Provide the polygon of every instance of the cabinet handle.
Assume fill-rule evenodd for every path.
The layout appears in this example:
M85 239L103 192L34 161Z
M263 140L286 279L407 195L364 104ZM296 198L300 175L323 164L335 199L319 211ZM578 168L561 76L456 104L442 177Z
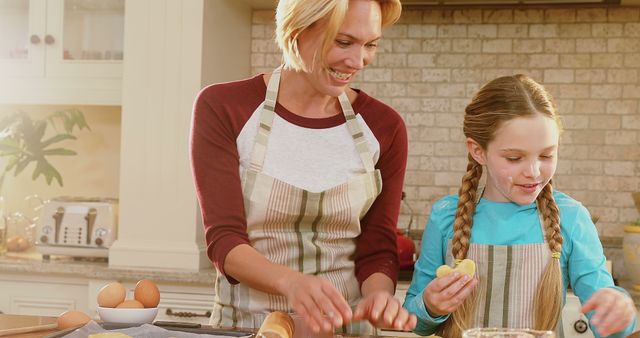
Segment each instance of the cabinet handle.
M206 311L206 312L202 314L198 314L193 312L174 312L171 308L167 308L165 313L170 316L185 317L203 317L207 318L211 316L211 311Z
M38 35L34 34L30 36L30 42L33 44L39 44L41 41L40 37Z
M54 43L55 43L55 38L51 35L47 34L45 37L45 43L49 45L50 45Z

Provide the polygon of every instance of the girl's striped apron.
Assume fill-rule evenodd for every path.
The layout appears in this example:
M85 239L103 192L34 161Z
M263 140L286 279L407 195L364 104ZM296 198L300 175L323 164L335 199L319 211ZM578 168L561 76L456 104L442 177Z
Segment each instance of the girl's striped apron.
M339 99L346 122L363 164L362 172L350 178L347 182L321 192L311 192L266 175L262 171L266 151L271 130L278 91L281 68L277 68L271 77L267 87L266 97L261 110L260 124L253 149L250 167L242 174L242 183L248 235L252 246L273 263L284 265L301 272L326 278L339 290L351 306L355 306L362 296L355 275L355 265L353 259L356 247L356 238L361 232L360 221L381 191L382 183L380 171L374 168L373 157L346 94L340 95ZM210 323L217 326L257 328L269 311L293 312L284 296L264 293L241 284L232 285L219 273L215 283L215 302ZM346 330L352 332L363 329L352 327Z
M469 327L525 328L534 328L534 299L537 286L551 257L551 252L545 237L545 243L509 245L470 244L467 257L476 263L476 274L479 280L476 290L479 298L477 305L475 320ZM450 249L446 258L447 264L452 265L454 259ZM539 217L541 228L544 221ZM482 195L480 190L478 196Z

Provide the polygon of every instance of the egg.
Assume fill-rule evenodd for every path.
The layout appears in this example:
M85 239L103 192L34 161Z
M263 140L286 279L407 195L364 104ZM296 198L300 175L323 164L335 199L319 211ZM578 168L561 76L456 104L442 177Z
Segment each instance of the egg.
M117 308L144 308L144 305L140 302L136 300L126 300L115 307Z
M105 307L114 308L125 300L126 295L126 291L125 287L121 284L117 282L113 282L106 285L101 288L98 293L97 298L97 302L100 307Z
M8 251L14 252L19 251L19 245L18 241L19 237L17 236L13 236L6 239L6 247Z
M157 286L153 281L146 279L141 279L136 285L134 292L134 298L138 301L143 304L145 308L155 308L159 304L160 298L160 294L159 290Z
M58 317L57 321L58 329L62 330L73 327L79 327L85 324L91 320L89 316L84 313L80 311L70 310L72 311L67 311L63 313Z

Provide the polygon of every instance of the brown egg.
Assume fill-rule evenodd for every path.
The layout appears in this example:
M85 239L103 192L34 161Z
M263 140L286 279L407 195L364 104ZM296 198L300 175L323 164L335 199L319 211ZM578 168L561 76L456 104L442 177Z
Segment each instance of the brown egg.
M106 285L102 287L98 293L97 298L97 302L100 307L105 307L114 308L125 300L126 295L126 291L125 287L121 284L117 282L113 282Z
M117 308L144 308L144 305L140 302L136 300L126 300L115 307Z
M18 244L19 237L17 236L13 236L6 239L6 247L8 251L14 252L19 251L19 242Z
M139 281L136 285L134 292L134 298L138 301L143 304L145 308L155 308L159 304L160 298L160 293L158 288L156 284L150 280L144 279Z
M17 251L24 251L30 248L31 246L31 244L26 238L19 236L17 240Z
M71 310L73 311L67 311L63 313L58 317L57 321L58 329L62 330L73 327L78 327L84 325L92 319L87 315L81 311L77 311Z

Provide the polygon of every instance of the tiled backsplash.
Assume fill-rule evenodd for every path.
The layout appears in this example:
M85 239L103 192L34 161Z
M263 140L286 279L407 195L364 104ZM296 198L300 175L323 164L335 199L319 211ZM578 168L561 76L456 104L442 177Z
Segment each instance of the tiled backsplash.
M433 202L447 194L456 193L466 164L466 154L461 127L464 108L480 85L500 75L525 73L542 83L556 98L565 129L561 142L556 188L573 196L600 217L597 226L601 236L621 237L623 225L639 218L629 193L640 189L640 8L602 7L505 8L496 8L405 10L399 23L384 31L376 61L358 76L355 86L389 104L401 113L407 125L409 137L409 158L405 186L408 200L417 213L413 228L423 228ZM273 39L274 12L254 11L252 34L252 69L253 73L270 71L279 64L281 58Z

